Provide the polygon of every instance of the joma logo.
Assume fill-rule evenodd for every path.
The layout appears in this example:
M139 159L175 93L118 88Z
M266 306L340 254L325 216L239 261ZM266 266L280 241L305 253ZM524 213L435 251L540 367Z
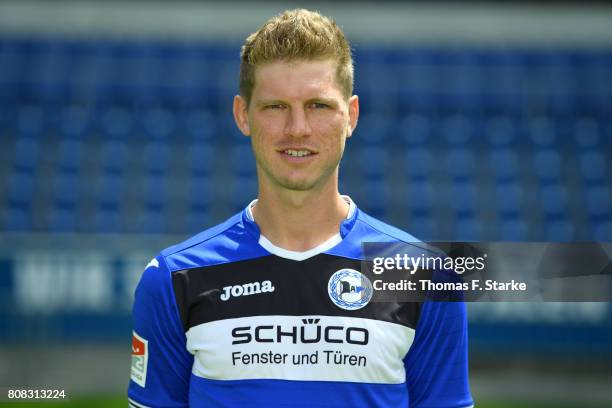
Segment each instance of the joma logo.
M261 282L257 282L247 283L241 285L227 286L223 288L223 292L220 296L221 301L226 301L233 297L247 296L251 295L264 293L269 292L274 292L275 288L269 280Z

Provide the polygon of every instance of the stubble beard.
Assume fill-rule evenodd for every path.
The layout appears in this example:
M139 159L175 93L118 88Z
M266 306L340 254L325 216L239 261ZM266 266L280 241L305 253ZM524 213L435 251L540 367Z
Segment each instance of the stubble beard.
M325 167L319 176L315 178L310 178L294 179L280 175L275 174L273 170L269 168L266 164L256 159L257 165L257 173L260 178L264 178L280 188L292 191L301 191L301 192L313 190L320 186L324 185L339 167L340 157L331 164Z

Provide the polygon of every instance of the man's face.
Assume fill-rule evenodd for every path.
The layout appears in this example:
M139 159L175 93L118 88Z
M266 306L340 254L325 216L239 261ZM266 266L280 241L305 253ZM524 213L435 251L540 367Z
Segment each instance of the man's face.
M346 101L336 81L336 63L330 60L317 61L273 62L256 68L255 83L249 107L239 95L234 100L234 113L237 125L245 135L251 136L260 182L285 189L304 191L323 186L332 176L337 177L338 165L342 156L346 138L350 136L357 122L358 110L358 100L355 95Z

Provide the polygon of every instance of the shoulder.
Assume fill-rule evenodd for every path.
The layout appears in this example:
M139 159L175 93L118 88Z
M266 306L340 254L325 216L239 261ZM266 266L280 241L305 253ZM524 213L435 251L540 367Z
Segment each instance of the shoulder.
M182 242L164 249L147 264L136 288L136 295L145 302L148 297L155 299L171 299L174 293L173 284L173 276L175 272L185 270L238 261L263 256L262 249L245 226L242 217L242 213L238 213L221 223L211 228L205 230Z
M432 252L437 252L436 250L413 235L400 229L375 218L360 210L355 225L362 236L362 242L402 243Z
M370 235L377 235L381 239L388 241L410 243L417 243L421 242L419 239L408 233L402 230L375 218L362 211L360 211L357 217L356 224L361 224L364 230L369 231Z
M161 251L161 256L168 257L173 255L190 249L214 240L217 239L223 238L225 234L230 233L232 229L240 229L241 225L241 213L238 213L223 222L205 230L177 244L171 246Z
M358 209L351 226L350 231L344 238L341 244L330 252L337 255L347 256L356 259L360 259L363 257L362 248L362 243L377 243L404 244L414 248L415 250L433 252L437 251L411 234L375 218Z
M237 261L262 256L262 249L257 245L257 241L247 229L243 221L242 213L237 213L225 221L211 228L205 230L182 242L162 250L159 256L165 263L170 272L181 270Z

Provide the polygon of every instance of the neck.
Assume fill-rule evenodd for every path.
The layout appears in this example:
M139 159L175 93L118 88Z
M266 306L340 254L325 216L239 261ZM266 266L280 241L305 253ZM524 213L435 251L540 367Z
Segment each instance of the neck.
M339 232L340 225L347 216L348 212L348 205L338 192L337 179L320 189L314 189L306 191L299 191L276 188L266 188L266 183L260 183L259 195L258 200L253 209L253 215L262 234L275 245L291 251L305 251L315 247L326 241Z

